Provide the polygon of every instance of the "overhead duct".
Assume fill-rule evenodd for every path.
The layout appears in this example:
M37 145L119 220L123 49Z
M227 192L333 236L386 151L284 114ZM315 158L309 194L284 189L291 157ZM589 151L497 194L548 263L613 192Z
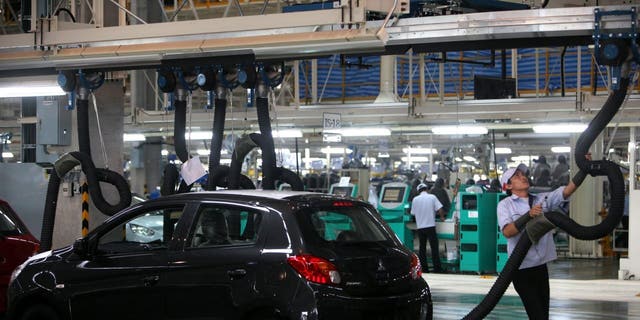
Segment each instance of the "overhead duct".
M380 91L378 96L375 101L375 103L393 103L399 101L397 95L396 82L396 78L395 74L396 70L396 56L392 55L386 55L380 57Z

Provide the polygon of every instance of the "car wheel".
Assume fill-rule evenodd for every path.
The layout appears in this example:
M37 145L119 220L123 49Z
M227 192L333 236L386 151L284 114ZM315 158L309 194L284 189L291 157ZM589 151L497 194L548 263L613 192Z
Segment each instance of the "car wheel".
M26 311L25 311L20 319L23 320L58 320L60 319L58 315L54 309L49 306L42 304L38 304L28 308Z

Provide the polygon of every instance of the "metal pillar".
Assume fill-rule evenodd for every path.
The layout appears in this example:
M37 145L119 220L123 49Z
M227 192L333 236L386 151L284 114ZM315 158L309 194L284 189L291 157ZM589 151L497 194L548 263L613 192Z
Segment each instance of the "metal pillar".
M637 172L636 164L638 160L638 153L636 137L636 127L630 127L630 141L628 145L629 163L629 222L628 245L628 257L619 259L619 279L626 279L640 280L640 206L636 205L640 202L640 186L635 179Z
M383 103L398 102L398 101L395 77L396 69L396 56L392 55L385 56L380 56L380 92L378 96L375 101L375 103Z

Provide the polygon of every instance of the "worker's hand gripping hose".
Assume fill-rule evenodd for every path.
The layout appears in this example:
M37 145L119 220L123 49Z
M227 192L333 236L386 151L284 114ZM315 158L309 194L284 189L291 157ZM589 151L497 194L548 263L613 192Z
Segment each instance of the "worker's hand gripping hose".
M575 156L576 162L580 170L593 176L607 176L610 188L611 201L608 213L605 219L595 226L582 226L563 213L552 211L528 222L519 241L498 278L482 302L462 319L481 319L487 316L498 302L509 285L514 275L532 244L549 231L557 227L562 229L575 238L582 240L594 240L603 237L612 232L615 227L620 221L623 214L624 202L624 180L618 165L608 160L590 161L586 156L591 145L615 115L624 101L629 84L628 65L622 69L628 71L623 74L618 89L611 94L602 108L579 138L576 144Z

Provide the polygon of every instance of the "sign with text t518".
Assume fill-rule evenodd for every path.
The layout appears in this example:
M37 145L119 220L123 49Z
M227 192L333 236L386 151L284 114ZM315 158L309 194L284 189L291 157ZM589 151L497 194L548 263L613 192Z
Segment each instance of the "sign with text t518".
M323 142L341 142L341 135L337 132L341 127L341 114L337 113L323 113Z
M325 113L327 112L323 113L323 129L328 130L341 128L341 114L337 113Z

